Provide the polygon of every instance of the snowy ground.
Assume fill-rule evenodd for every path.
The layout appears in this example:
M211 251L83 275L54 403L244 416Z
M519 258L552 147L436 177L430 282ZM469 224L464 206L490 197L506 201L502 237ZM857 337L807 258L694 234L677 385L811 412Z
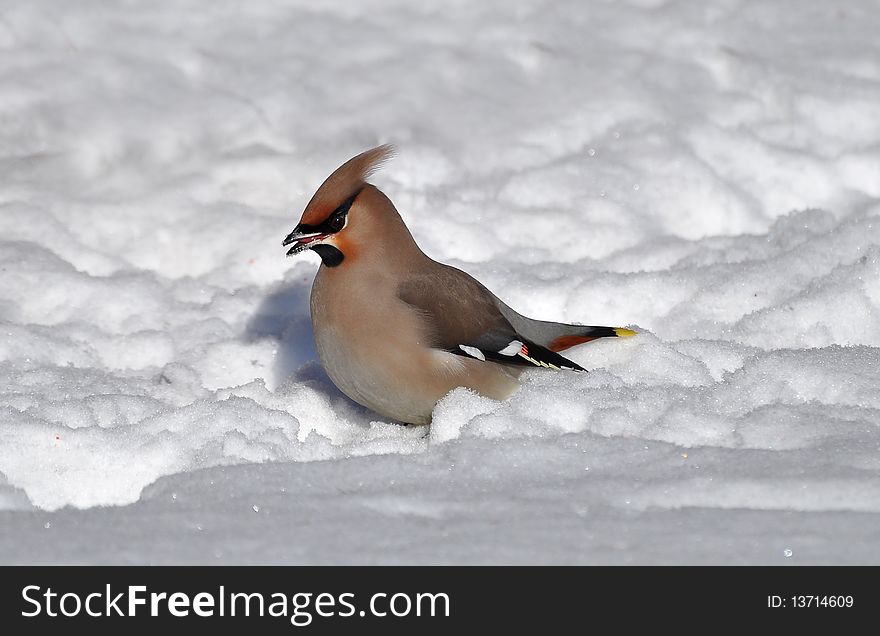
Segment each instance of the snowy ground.
M0 1L0 563L880 563L880 38L878 2L781 1L479 2L130 2ZM456 390L439 404L432 431L385 422L340 395L315 361L306 301L318 257L285 259L281 241L320 182L347 157L382 142L398 143L400 155L374 180L396 203L426 253L468 270L521 312L540 318L637 327L643 333L628 341L601 341L571 352L591 374L530 372L520 392L503 404Z

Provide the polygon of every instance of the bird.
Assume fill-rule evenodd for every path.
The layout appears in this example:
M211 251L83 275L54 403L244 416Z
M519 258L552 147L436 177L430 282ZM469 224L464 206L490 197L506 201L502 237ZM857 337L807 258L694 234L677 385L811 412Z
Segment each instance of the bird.
M575 325L531 319L515 311L467 272L434 260L422 252L391 200L367 180L396 153L392 145L382 145L355 156L336 169L321 185L306 206L297 225L282 241L289 257L312 249L321 260L310 294L310 311L317 354L329 378L349 398L382 416L404 424L429 425L435 404L454 388L463 387L490 398L503 401L518 389L520 373L529 368L585 372L584 368L559 354L571 347L605 337L630 337L637 332L625 328Z

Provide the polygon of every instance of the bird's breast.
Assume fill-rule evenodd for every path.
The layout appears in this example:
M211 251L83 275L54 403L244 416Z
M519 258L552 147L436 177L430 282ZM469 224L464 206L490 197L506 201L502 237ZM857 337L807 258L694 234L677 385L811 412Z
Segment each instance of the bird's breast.
M380 276L341 276L344 265L331 271L321 267L312 288L311 311L316 349L325 370L339 389L353 400L383 415L403 421L420 423L427 421L437 399L430 380L431 362L423 327L416 312L412 312L396 295L396 289Z
M451 390L459 386L466 386L488 396L501 399L513 392L517 386L516 377L499 365L482 362L431 348L431 330L423 314L398 298L396 284L381 275L371 276L367 273L348 274L344 264L331 270L321 266L312 289L311 310L316 349L327 374L340 390L353 400L384 416L403 422L424 424L429 422L436 402Z

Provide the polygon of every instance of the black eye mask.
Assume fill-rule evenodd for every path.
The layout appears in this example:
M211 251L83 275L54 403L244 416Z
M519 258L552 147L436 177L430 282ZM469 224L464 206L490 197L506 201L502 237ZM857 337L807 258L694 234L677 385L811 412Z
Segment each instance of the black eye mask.
M320 238L337 233L345 227L348 212L361 190L360 190L344 201L331 215L321 223L316 225L300 223L283 242L284 247L294 242L295 244L286 255L291 256L308 249L314 250L321 258L323 263L329 267L337 267L344 259L344 254L333 245L321 244L317 242Z
M334 234L340 231L344 227L347 215L352 205L360 192L360 190L344 201L325 221L318 225L300 224L296 227L294 231L304 234L320 233L321 234Z

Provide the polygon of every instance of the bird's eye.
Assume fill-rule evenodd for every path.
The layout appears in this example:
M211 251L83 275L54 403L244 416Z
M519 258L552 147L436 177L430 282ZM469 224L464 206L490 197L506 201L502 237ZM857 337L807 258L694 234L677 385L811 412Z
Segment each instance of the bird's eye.
M329 220L329 225L330 229L334 232L338 232L344 227L345 223L345 215L338 213L332 216Z
M328 229L332 233L336 233L345 227L347 214L358 195L360 191L358 191L340 205L328 219L322 225Z

